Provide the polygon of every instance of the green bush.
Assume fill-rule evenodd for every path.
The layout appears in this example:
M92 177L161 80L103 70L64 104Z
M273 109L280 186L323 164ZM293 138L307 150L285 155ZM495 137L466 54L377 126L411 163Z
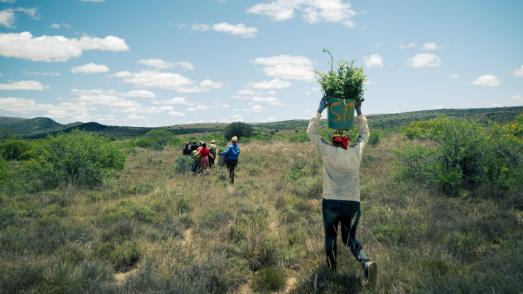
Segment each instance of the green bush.
M8 161L11 160L27 160L30 156L31 144L28 142L23 140L9 139L5 139L0 141L0 153L3 158Z
M134 219L145 222L152 222L155 214L149 207L140 206L130 201L121 201L108 207L103 211L101 216L101 220L106 223L115 223L123 220Z
M249 137L253 135L253 128L249 124L241 122L233 122L226 126L224 134L224 136L226 140L230 140L233 136L237 136L238 138L245 137Z
M175 172L180 174L189 173L192 171L192 167L194 160L189 156L180 156L175 160L174 167Z
M280 290L284 287L286 280L285 273L281 268L277 267L272 267L268 268L264 268L260 270L255 274L253 282L253 290L260 292L271 292Z
M168 145L173 145L179 143L180 141L173 133L166 129L155 129L148 132L142 137L136 140L136 145L143 148L148 148L156 150L162 150Z
M452 119L445 117L441 117L431 120L414 122L403 129L408 138L432 142L424 145L419 145L406 148L400 151L400 158L403 164L405 174L409 177L429 183L436 184L441 191L448 195L458 195L462 189L473 191L481 186L489 186L497 189L501 192L519 185L519 180L523 174L522 168L523 158L523 140L513 131L518 129L517 121L507 126L494 124L489 127L483 126L479 122L468 120Z
M67 184L91 187L100 185L105 177L115 170L119 170L123 169L125 158L122 152L106 139L98 135L76 131L71 133L52 136L36 144L33 158L25 163L22 167L23 172L32 187L30 190L39 190L45 188L53 188L60 184Z

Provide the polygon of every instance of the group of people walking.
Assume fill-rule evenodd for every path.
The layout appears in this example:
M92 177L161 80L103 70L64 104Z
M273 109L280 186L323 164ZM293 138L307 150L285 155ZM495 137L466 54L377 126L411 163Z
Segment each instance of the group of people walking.
M240 152L240 149L238 145L238 137L234 135L231 139L231 143L226 147L224 151L219 152L218 147L215 140L211 140L211 143L207 146L206 142L200 141L199 143L193 142L186 142L183 151L183 155L191 156L193 158L192 173L198 173L209 174L211 169L215 164L215 160L219 157L221 162L227 166L229 173L229 182L234 184L235 173L235 169L237 165Z
M368 257L362 245L355 237L361 214L360 205L360 182L359 171L364 148L370 136L367 120L361 110L361 101L356 104L357 116L355 120L359 128L359 133L354 143L350 144L350 138L334 132L329 143L322 140L319 130L319 124L323 111L329 106L325 96L321 101L315 116L310 120L307 132L308 136L319 152L323 165L323 194L322 209L324 230L325 254L328 267L335 273L337 268L338 247L337 237L340 232L343 244L348 248L360 264L363 270L362 286L371 287L376 286L378 271L377 264ZM194 156L193 172L198 172L208 173L218 155L228 169L230 183L234 183L235 172L240 152L238 144L238 138L233 136L230 143L223 152L218 152L218 147L213 139L208 147L205 143L187 142L182 154Z

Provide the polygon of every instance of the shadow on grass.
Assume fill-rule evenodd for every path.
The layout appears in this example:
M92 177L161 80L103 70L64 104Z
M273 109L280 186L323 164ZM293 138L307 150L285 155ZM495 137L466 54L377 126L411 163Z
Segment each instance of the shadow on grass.
M308 278L300 280L295 289L290 293L317 293L315 294L324 293L358 293L362 290L360 286L359 279L355 272L347 272L342 269L342 270L335 273L326 266L322 265L316 268L310 275Z

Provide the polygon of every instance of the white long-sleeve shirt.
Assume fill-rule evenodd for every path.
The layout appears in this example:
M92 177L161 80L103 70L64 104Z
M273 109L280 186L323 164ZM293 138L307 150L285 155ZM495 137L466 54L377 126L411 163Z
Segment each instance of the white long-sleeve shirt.
M310 139L320 152L321 159L323 163L323 198L327 199L357 201L360 201L359 171L364 147L368 141L369 135L369 131L366 117L362 115L356 116L355 121L359 127L359 135L355 142L346 150L323 142L318 131L321 114L317 113L310 121L307 132Z

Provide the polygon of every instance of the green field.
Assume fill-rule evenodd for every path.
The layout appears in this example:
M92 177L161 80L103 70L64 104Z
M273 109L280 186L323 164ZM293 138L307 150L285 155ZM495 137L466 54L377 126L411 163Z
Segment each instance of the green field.
M195 133L193 129L205 129L201 125L187 127L191 132L177 135L156 145L139 145L158 137L126 136L111 141L85 133L75 132L57 137L28 141L10 138L1 140L4 159L0 162L0 288L3 293L328 293L516 293L523 289L523 202L521 174L523 167L523 118L520 107L489 110L451 111L446 118L431 120L438 112L412 113L369 117L371 140L365 150L361 169L362 213L358 235L369 255L380 267L380 276L376 290L359 287L360 268L348 250L341 248L338 273L332 274L325 266L321 209L321 163L315 148L307 141L304 123L298 121L256 125L253 137L240 139L241 152L235 186L227 184L226 169L216 166L208 176L175 172L181 157L181 141L217 138L221 144L224 125L212 125L202 133ZM81 172L59 170L50 163L62 163L70 156L65 146L85 139L89 143L79 144L72 154ZM80 162L96 162L88 154L101 151L100 159L108 168L97 162L85 167ZM124 154L125 166L119 168L118 154ZM98 181L89 181L99 170L103 170ZM53 151L64 158L51 158ZM89 152L82 152L82 148L94 148ZM452 164L444 170L443 162Z

